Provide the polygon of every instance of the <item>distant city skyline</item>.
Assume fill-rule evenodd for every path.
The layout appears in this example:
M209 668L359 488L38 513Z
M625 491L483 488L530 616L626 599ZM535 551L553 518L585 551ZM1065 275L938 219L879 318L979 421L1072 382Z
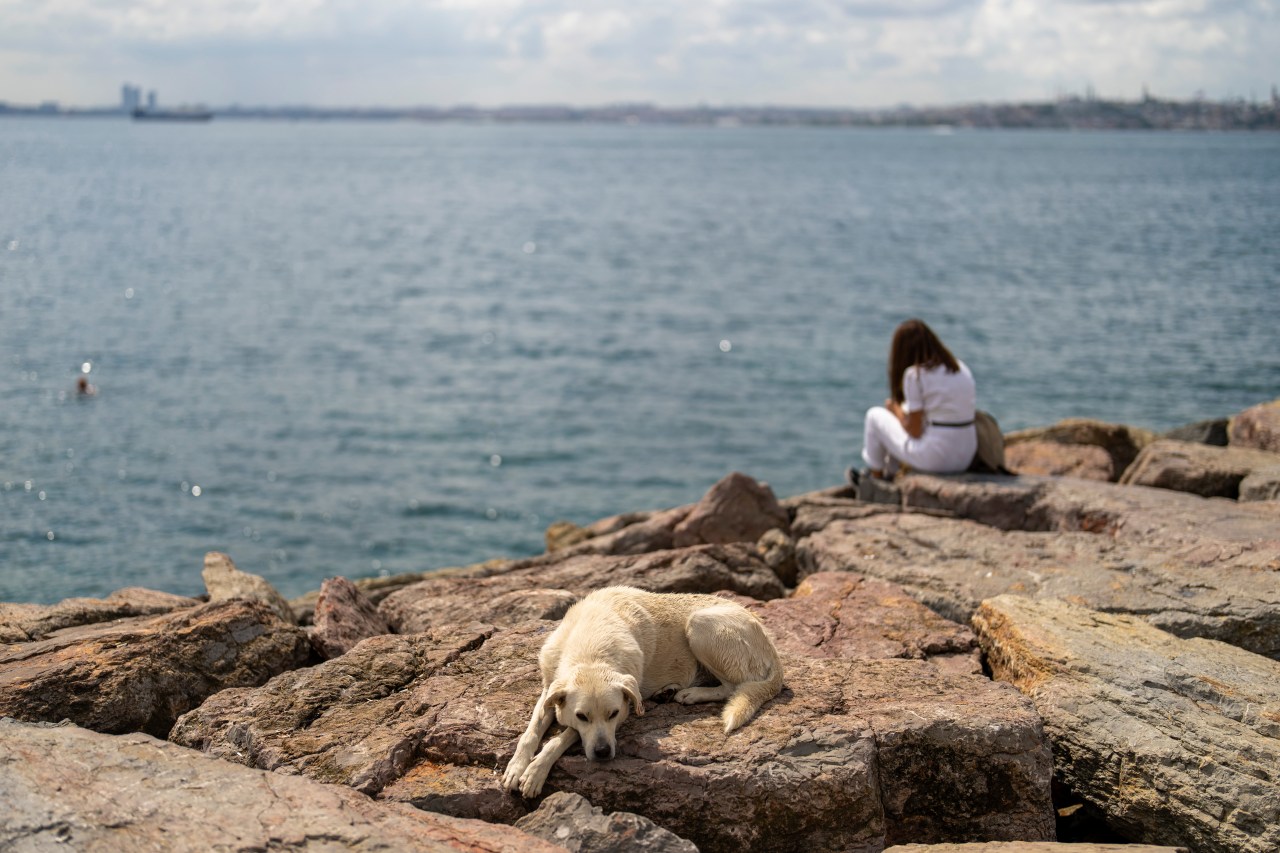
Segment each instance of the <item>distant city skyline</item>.
M718 0L712 3L539 0L176 0L116 0L108 5L85 0L0 0L0 101L96 107L125 103L124 84L160 93L165 104L363 106L389 107L530 104L600 105L635 101L673 106L758 104L856 108L1050 100L1069 92L1136 101L1146 91L1160 98L1268 99L1280 73L1280 0Z

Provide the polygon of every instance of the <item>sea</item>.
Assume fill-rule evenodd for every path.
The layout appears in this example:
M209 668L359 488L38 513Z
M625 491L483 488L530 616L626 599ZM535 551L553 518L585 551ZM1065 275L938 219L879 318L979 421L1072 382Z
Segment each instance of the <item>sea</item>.
M193 125L102 119L0 119L0 601L45 603L135 586L199 595L203 554L217 549L294 597L328 578L388 575L540 553L547 524L692 502L731 470L767 482L780 497L833 486L857 459L864 409L885 399L888 339L900 320L921 316L974 372L981 405L1008 431L1080 416L1164 430L1280 397L1280 134L1178 133L219 120Z

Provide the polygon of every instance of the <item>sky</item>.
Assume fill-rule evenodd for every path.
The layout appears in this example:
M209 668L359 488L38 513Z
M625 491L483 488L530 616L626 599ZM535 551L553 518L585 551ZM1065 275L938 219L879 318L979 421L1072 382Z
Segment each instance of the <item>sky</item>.
M124 81L157 91L161 104L369 106L654 103L667 106L779 105L862 108L1006 101L1042 101L1091 89L1100 97L1134 100L1146 90L1158 97L1268 98L1280 79L1280 0L35 0L33 0L0 0L0 100L23 105L54 99L66 107L117 104Z

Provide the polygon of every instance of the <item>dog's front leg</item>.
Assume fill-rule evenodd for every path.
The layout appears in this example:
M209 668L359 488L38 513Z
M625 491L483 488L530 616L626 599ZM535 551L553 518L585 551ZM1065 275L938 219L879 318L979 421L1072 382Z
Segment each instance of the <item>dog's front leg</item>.
M539 697L527 728L520 738L514 754L505 771L502 784L504 789L514 791L519 788L522 776L537 752L539 744L555 716L545 700L547 695L545 689Z
M576 729L567 727L548 742L528 766L520 780L520 793L527 798L536 797L540 792L553 765L564 753L578 741L580 735Z

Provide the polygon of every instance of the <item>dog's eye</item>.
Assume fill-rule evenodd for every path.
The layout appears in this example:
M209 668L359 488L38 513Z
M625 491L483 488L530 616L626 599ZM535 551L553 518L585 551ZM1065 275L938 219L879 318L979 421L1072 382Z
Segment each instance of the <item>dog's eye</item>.
M611 720L617 717L619 713L619 709L614 709L607 719Z
M575 715L580 721L587 722L589 717L583 713L579 712Z

